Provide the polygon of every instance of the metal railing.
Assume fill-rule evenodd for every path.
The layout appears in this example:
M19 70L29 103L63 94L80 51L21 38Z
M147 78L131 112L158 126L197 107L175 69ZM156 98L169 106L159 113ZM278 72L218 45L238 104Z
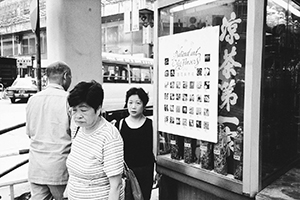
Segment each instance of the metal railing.
M109 121L115 120L118 121L128 115L127 109L119 109L117 110L109 111L105 111L105 112L101 114ZM0 188L3 187L9 187L10 189L10 194L11 200L15 200L14 193L14 186L18 184L20 184L28 182L27 178L25 179L21 179L13 181L9 181L4 183L0 183ZM17 150L19 151L5 152L1 154L0 153L0 158L19 155L25 154L29 153L29 149L28 149ZM27 159L23 161L18 163L10 168L1 173L0 174L0 178L6 175L24 165L30 161ZM11 127L0 130L0 135L4 134L9 132L26 126L26 123L22 123ZM144 114L147 116L152 116L153 114L153 106L148 106L150 107L146 107ZM0 198L1 200L1 195Z
M9 187L10 189L10 194L11 200L14 200L14 185L24 183L28 182L27 181L27 179L18 179L20 180L6 182L4 183L0 183L0 188L3 187ZM11 152L5 152L1 154L0 153L0 158L5 157L13 156L17 155L26 154L29 152L29 149L22 149L24 150L20 150ZM27 159L23 161L18 163L10 168L1 173L0 174L0 178L11 172L20 167L26 164L29 160ZM4 134L17 129L20 128L24 127L26 124L27 123L22 123L17 125L1 130L0 131L0 135ZM0 197L1 199L1 195Z
M0 130L0 135L5 134L3 133L7 133L11 131L25 126L26 125L25 121L24 123L19 124L11 127Z

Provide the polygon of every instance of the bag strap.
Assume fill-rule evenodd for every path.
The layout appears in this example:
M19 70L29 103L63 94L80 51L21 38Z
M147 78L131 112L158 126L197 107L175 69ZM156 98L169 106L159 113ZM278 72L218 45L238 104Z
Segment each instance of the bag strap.
M119 123L119 131L120 131L122 126L123 120L125 118L122 118Z
M127 171L129 170L129 168L125 161L124 162L124 170Z
M78 126L75 133L73 137L74 140L75 138L76 137L78 132L80 128L80 126Z

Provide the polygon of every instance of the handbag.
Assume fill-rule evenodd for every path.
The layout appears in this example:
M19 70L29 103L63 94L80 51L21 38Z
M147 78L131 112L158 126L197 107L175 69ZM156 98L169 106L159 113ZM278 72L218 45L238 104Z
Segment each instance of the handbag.
M125 188L125 200L144 200L143 197L143 195L140 186L136 177L133 171L129 168L125 162L124 163L124 170Z

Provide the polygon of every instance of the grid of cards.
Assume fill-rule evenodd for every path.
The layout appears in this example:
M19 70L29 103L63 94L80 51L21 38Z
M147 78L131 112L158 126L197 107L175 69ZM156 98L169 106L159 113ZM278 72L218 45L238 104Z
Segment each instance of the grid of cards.
M209 120L210 112L210 65L204 66L198 66L194 68L182 69L175 69L170 62L170 58L165 58L164 75L164 122L170 124L197 129L209 130L210 128ZM205 53L205 62L210 62L210 55Z
M216 143L217 141L218 99L219 63L219 26L212 27L161 37L159 39L158 82L158 130L164 132ZM209 36L209 41L206 37Z

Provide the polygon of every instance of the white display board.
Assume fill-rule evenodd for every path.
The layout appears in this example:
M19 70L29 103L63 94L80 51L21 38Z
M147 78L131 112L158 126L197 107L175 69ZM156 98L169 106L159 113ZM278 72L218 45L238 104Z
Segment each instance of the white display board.
M159 81L158 102L158 129L163 132L217 143L218 95L219 47L219 26L215 26L193 31L162 37L159 38L159 56L158 77Z

